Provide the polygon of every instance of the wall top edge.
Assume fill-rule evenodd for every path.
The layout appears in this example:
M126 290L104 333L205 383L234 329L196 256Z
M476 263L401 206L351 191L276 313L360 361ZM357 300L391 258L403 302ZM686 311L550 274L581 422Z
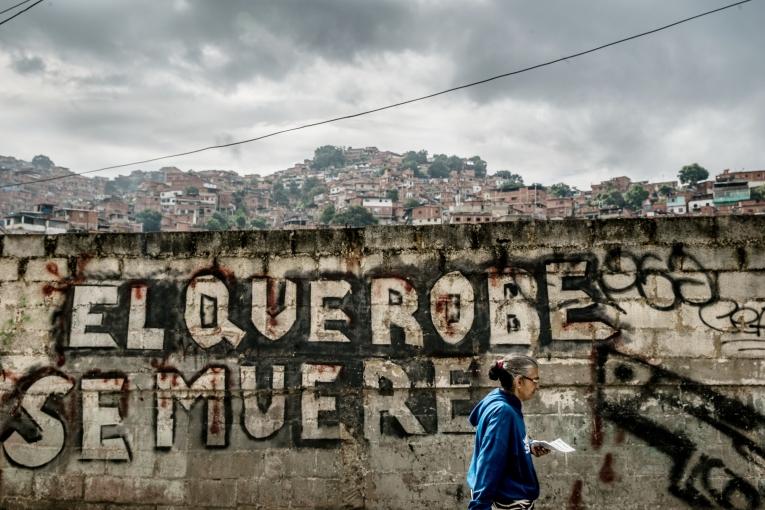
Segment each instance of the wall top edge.
M52 235L28 234L0 234L0 250L4 256L20 256L23 251L29 256L65 256L86 253L95 254L152 256L193 254L202 256L264 254L359 254L390 251L450 251L501 248L510 250L527 247L554 248L587 248L606 245L670 245L680 243L688 245L733 245L765 243L765 215L753 216L657 218L574 219L539 221L530 220L476 225L376 226L361 228L332 228L258 231L123 233L79 233Z

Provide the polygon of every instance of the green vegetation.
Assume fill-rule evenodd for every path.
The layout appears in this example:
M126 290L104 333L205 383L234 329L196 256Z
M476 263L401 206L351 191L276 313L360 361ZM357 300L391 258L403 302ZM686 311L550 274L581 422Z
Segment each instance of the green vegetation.
M477 155L468 159L468 161L472 162L473 166L472 167L475 173L476 177L485 177L487 172L487 162L482 159Z
M226 215L219 211L215 211L209 221L205 224L207 229L213 231L223 231L228 230L231 226L229 220Z
M556 197L561 198L572 197L575 191L572 187L566 184L561 182L562 183L557 183L550 186L549 189L550 194Z
M323 224L330 224L334 217L336 212L334 204L331 203L325 207L322 212L320 216L320 222Z
M158 232L161 228L162 214L159 212L151 210L144 210L136 215L136 220L141 223L142 223L144 232Z
M634 211L639 211L642 207L643 203L649 195L648 191L641 186L633 185L628 190L624 196L625 203L628 208Z
M683 166L677 176L682 184L686 184L690 186L695 187L697 183L707 179L710 173L707 170L696 163Z
M393 202L398 202L399 198L399 191L396 189L391 189L386 191L386 198L392 199Z
M339 213L335 214L332 220L332 224L337 225L341 225L353 227L360 227L377 224L378 222L377 218L365 208L361 206L352 206L347 209Z
M252 219L250 223L251 227L258 230L263 230L268 229L268 222L265 218L259 217Z
M330 145L326 145L315 149L312 168L319 170L324 170L331 167L337 168L342 167L345 163L345 156L342 148Z
M402 167L408 169L409 169L415 173L415 176L421 176L418 166L427 163L427 158L428 154L426 150L421 150L417 152L413 151L409 151L404 153L402 161Z
M598 198L602 206L606 206L622 208L625 207L625 200L623 195L617 190L608 190L600 194Z
M667 197L671 196L674 192L673 188L667 185L662 185L658 191L658 194L662 196Z

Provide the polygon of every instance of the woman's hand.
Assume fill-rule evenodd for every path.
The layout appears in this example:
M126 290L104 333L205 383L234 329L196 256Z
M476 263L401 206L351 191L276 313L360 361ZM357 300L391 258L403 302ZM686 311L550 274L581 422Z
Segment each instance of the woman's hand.
M550 449L538 444L531 446L531 452L534 456L539 457L540 457L549 453L550 453Z

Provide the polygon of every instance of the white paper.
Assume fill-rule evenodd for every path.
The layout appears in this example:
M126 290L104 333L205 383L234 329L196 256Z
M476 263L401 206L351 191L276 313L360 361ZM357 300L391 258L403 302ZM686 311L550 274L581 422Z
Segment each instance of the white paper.
M531 440L531 446L540 445L551 450L554 450L566 453L574 452L576 450L560 438L558 438L553 441Z

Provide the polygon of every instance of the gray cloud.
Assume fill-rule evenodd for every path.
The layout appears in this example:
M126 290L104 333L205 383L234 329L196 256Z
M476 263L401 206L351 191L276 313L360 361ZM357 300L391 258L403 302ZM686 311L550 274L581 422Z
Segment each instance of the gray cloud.
M16 58L12 61L11 66L17 73L24 74L36 74L44 72L46 68L45 62L38 56L31 56L23 55Z
M0 96L9 107L0 129L9 134L25 119L46 119L53 146L66 147L75 143L124 147L125 153L112 150L113 158L130 160L136 147L168 152L263 134L272 130L400 100L532 65L648 29L721 5L713 0L575 2L556 0L531 2L432 0L281 0L90 1L72 0L65 2L45 2L0 30L0 56L9 62L0 75L7 89ZM755 2L584 57L473 88L421 104L416 128L405 111L392 111L341 125L271 139L256 149L219 153L222 163L265 161L272 170L311 154L299 152L307 142L425 148L433 152L493 153L490 168L543 168L542 156L562 167L547 171L550 177L584 167L622 174L646 173L679 164L683 155L670 154L665 142L690 132L728 147L740 147L738 157L718 148L697 148L711 166L736 158L757 165L756 143L765 133L761 113L764 70L759 53L765 42L761 26L765 5ZM66 154L49 154L64 165L93 167L86 161L65 162ZM723 129L725 119L748 128L742 133ZM11 148L24 147L24 137L7 140ZM43 89L23 81L42 75ZM699 121L699 111L715 121Z

